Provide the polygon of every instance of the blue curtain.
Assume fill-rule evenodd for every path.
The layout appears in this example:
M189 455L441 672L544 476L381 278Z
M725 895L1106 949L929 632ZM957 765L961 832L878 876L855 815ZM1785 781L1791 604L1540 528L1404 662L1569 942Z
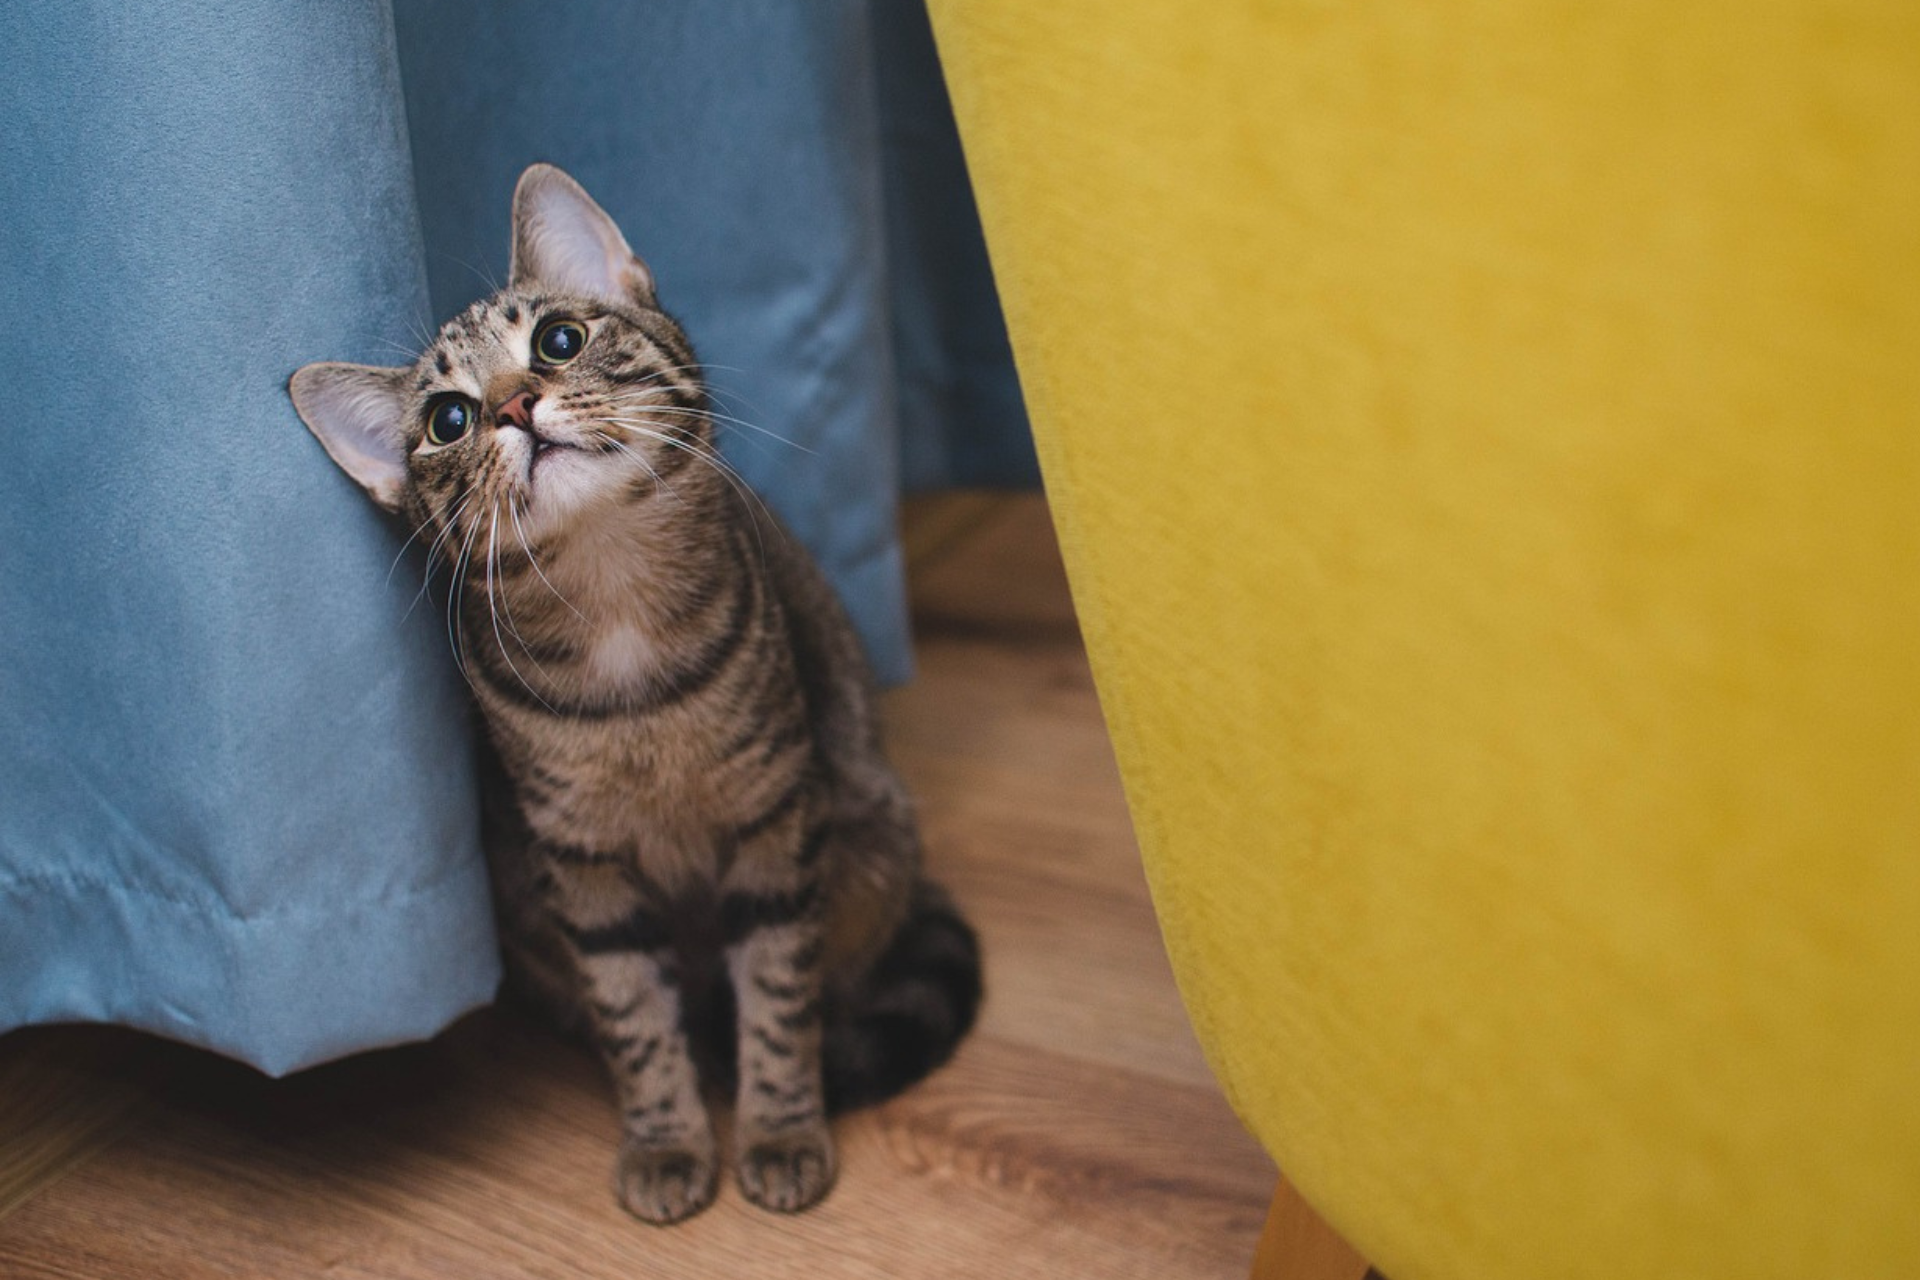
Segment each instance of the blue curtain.
M696 341L736 426L722 443L731 459L811 544L848 602L883 678L910 671L894 503L902 484L1033 484L1037 474L924 17L913 0L788 3L713 0L685 6L341 0L326 6L122 0L2 11L0 319L14 346L0 451L0 1027L73 1020L120 1022L223 1051L274 1073L430 1033L492 995L498 975L477 836L469 709L421 558L328 461L285 399L287 375L316 358L405 364L431 327L504 276L512 180L534 159L567 167L620 222Z

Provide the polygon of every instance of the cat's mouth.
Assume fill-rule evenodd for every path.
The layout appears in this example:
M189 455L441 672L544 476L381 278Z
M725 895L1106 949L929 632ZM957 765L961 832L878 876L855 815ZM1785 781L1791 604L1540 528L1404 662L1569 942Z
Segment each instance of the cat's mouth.
M576 446L543 436L530 430L528 434L532 445L528 466L528 475L530 479L543 460L558 453L578 451Z
M531 501L537 488L545 488L549 484L547 473L552 463L565 454L579 452L576 448L561 441L545 436L536 431L522 428L531 447L527 450L524 477L520 483L524 486L527 498Z

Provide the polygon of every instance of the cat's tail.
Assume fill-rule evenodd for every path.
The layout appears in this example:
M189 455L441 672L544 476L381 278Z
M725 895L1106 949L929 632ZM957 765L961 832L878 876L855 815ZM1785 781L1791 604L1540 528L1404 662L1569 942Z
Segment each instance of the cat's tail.
M830 1013L822 1048L825 1093L828 1110L835 1114L889 1099L945 1063L974 1023L982 996L980 951L974 932L942 889L924 879L917 885L907 919L845 1009Z

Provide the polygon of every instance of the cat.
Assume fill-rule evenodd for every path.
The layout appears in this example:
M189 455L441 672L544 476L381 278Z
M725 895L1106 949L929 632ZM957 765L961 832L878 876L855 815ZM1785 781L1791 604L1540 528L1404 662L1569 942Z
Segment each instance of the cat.
M666 1224L695 1214L715 1198L720 1158L701 1083L733 1081L733 1174L746 1197L769 1210L800 1211L826 1195L837 1173L828 1115L889 1096L943 1064L972 1025L982 995L978 940L944 892L923 875L914 807L880 745L873 683L858 640L830 586L792 535L745 491L717 455L708 393L686 334L658 305L653 276L606 213L559 168L533 165L515 187L509 284L447 323L410 369L318 362L297 370L288 386L297 411L334 460L386 511L402 517L451 571L455 646L486 728L486 847L510 981L591 1034L611 1071L624 1123L613 1183L621 1205L644 1221Z

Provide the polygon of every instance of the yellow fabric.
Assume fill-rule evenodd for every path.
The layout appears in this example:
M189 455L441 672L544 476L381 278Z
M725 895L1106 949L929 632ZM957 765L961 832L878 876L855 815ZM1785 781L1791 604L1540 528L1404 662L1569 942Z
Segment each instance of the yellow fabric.
M1920 1276L1920 57L1920 7L1908 0L1568 4L935 0L936 24L1083 621L1167 940L1195 1024L1235 1106L1316 1205L1394 1279Z

